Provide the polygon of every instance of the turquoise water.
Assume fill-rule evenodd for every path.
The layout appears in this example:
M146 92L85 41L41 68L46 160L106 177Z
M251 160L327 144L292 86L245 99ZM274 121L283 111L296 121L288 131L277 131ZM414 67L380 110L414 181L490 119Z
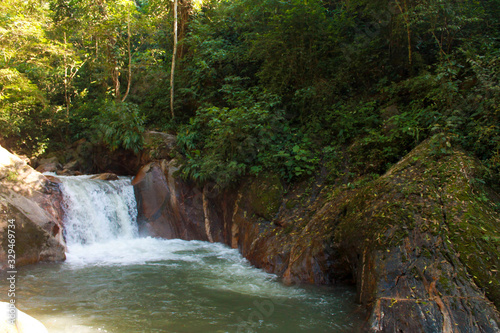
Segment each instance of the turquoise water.
M43 322L50 332L114 332L118 333L139 332L305 332L354 332L360 326L361 320L358 306L354 304L354 290L347 287L326 288L314 287L285 286L273 276L251 266L238 252L223 245L195 241L163 240L148 238L139 238L126 241L118 241L92 246L73 247L66 263L54 264L44 264L20 268L18 276L18 307Z
M232 332L354 332L361 324L360 308L354 303L355 290L347 287L323 288L315 287L285 286L275 277L251 266L237 251L224 245L197 241L165 240L138 236L136 220L137 212L133 189L128 178L112 181L91 180L89 176L61 177L65 211L64 227L68 250L66 262L61 263L41 264L19 268L16 286L18 308L40 320L53 333L111 332L115 333L146 332L193 333ZM0 283L2 290L7 283ZM3 289L1 295L7 295Z

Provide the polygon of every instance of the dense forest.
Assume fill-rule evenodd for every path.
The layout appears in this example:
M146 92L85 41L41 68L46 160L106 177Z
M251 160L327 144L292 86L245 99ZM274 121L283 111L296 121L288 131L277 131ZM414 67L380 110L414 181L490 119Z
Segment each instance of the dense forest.
M446 154L450 145L458 145L478 158L491 170L490 179L497 178L500 170L500 0L405 0L383 1L349 0L211 0L204 1L175 0L3 0L0 5L0 139L2 144L19 153L35 157L59 150L82 138L111 150L122 149L138 151L143 148L143 132L147 130L165 131L177 136L179 158L183 159L182 175L199 183L212 182L225 187L244 175L272 172L288 183L316 174L322 167L330 181L343 177L348 182L360 176L377 177L428 136L439 134L442 142L434 149L434 154Z

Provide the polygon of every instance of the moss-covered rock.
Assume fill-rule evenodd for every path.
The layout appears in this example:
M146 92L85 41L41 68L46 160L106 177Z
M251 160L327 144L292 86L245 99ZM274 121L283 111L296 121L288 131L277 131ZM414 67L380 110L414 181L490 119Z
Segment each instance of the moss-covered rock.
M498 330L500 318L493 304L500 305L499 290L500 277L497 270L500 264L500 248L495 241L500 235L500 219L488 191L476 186L474 179L481 167L477 161L458 149L452 149L436 155L436 137L423 143L381 177L359 190L341 208L341 218L335 232L335 237L356 275L359 300L372 308L370 324L373 331L435 332L474 331L494 332Z
M283 187L279 178L277 175L272 174L270 175L260 176L256 178L252 178L242 190L244 198L243 200L248 202L252 212L259 217L263 218L268 221L271 221L276 215L281 205L283 196Z

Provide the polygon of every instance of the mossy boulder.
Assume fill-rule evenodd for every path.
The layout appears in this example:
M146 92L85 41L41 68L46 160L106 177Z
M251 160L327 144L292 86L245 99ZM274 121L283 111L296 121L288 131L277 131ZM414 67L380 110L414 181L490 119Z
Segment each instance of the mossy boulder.
M434 137L420 145L383 176L360 189L341 206L337 216L338 223L335 232L335 240L350 263L356 277L359 301L371 308L370 331L403 332L499 332L500 318L495 306L500 306L500 277L498 271L500 264L500 248L497 241L500 234L500 219L492 193L475 181L482 168L479 162L459 149L439 150L440 137Z
M144 138L144 148L141 154L141 163L145 164L152 161L165 159L170 160L175 156L176 140L176 136L171 134L161 132L151 131L146 131L143 136Z

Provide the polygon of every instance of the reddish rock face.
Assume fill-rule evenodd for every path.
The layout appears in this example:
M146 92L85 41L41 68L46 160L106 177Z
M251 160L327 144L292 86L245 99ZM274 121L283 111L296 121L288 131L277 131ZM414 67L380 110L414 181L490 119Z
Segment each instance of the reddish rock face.
M346 280L351 276L343 270L332 273L331 262L338 261L338 253L320 237L311 237L306 229L305 235L288 236L281 233L283 227L266 220L276 217L283 198L281 185L276 177L270 177L258 179L250 179L242 184L240 188L232 189L219 192L207 184L202 190L173 176L176 170L173 162L162 161L150 163L141 169L132 182L134 187L138 204L138 220L142 230L152 236L172 239L199 240L224 243L239 250L252 264L268 272L280 275L289 283L303 283L328 284L338 280ZM314 238L312 247L308 242Z
M46 177L46 180L43 181L39 191L36 191L32 193L31 199L50 216L50 222L42 228L62 244L65 244L63 233L63 226L64 210L62 205L63 203L63 196L60 187L60 181L55 177Z
M197 188L186 183L173 178L171 174L176 169L171 165L167 165L166 163L152 162L141 169L133 181L135 191L138 205L138 222L141 228L152 236L170 239L177 238L187 240L209 240L205 227L203 211L203 195Z

